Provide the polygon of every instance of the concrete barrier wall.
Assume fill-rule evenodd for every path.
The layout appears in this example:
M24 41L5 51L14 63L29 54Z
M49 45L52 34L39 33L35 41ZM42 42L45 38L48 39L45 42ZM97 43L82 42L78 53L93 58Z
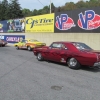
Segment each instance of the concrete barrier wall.
M41 41L47 43L47 45L49 45L54 41L72 41L83 42L87 44L94 49L100 50L100 33L80 33L82 34L78 33L26 33L26 38L33 38Z
M31 38L36 39L40 41L44 42L48 45L49 45L54 41L72 41L83 42L87 44L94 49L99 50L100 50L100 33L0 33L2 35L25 35L25 38Z

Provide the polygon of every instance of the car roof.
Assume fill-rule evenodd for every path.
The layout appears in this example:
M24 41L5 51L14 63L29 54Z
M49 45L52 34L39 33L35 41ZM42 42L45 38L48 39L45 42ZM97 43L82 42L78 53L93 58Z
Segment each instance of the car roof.
M70 43L81 43L83 42L78 42L66 41L57 41L52 43L65 43L63 44Z

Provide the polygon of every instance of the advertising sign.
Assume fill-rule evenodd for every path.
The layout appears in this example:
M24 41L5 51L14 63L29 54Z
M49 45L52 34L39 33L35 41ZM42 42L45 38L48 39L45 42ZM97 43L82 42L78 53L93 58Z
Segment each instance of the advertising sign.
M37 32L54 32L54 13L50 14L40 15L38 16L26 17L26 24L25 22L26 25L25 32L30 32L28 33L34 32L32 33Z
M25 19L23 18L21 19L11 19L7 21L7 29L8 27L7 32L25 32Z
M0 32L3 33L16 32L25 32L25 19L23 18L21 19L13 19L0 21Z
M55 13L55 17L54 28L54 32L57 33L100 33L100 7L96 7L92 8L85 8L69 11L63 12L59 12Z
M6 34L7 30L7 20L3 20L5 21L0 21L0 33L4 33L5 32Z
M25 35L0 35L0 39L2 39L8 42L9 43L16 43L23 39L25 39Z
M96 14L95 11L91 10L86 10L84 16L83 13L79 13L79 17L78 22L77 22L79 27L85 30L89 30L98 29L96 28L100 27L100 15Z
M66 14L60 14L60 16L56 16L56 20L55 25L57 29L62 30L68 30L72 28L72 27L76 27L75 26L73 19Z

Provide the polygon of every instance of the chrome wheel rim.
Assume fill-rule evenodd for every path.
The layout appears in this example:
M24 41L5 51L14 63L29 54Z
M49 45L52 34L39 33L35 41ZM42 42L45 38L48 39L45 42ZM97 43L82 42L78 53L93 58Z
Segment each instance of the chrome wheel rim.
M40 53L39 52L38 56L39 61L42 57Z
M31 50L30 46L29 48L28 46L28 50Z
M70 65L72 66L76 66L77 62L78 61L74 58L71 58L69 62Z
M18 46L16 46L16 49L18 49Z

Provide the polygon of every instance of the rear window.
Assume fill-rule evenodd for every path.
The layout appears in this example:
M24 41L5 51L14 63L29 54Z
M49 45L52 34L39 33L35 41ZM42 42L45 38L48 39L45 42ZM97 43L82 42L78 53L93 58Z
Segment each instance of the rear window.
M77 49L82 50L93 50L93 49L84 43L73 43L73 44Z

